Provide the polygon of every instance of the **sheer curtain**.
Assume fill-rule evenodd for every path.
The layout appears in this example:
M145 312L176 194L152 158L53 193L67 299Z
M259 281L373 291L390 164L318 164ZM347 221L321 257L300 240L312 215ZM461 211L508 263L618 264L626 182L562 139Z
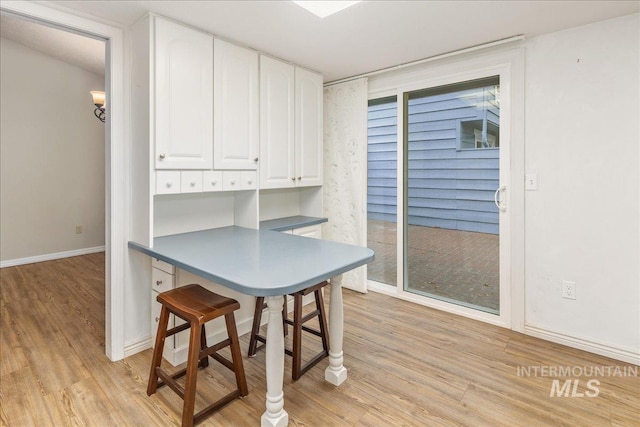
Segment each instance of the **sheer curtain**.
M324 91L324 182L323 195L324 214L330 221L323 226L323 239L363 246L367 244L366 222L367 166L367 111L368 89L366 77L326 87ZM345 274L343 278L343 287L366 293L366 267L361 267Z

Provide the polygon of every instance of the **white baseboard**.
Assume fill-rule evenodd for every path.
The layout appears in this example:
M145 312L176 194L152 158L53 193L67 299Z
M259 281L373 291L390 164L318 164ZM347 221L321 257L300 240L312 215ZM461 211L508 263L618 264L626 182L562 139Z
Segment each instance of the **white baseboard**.
M524 333L531 336L582 350L596 354L636 365L640 365L640 352L635 352L631 350L619 348L581 338L574 337L561 333L553 331L526 323Z
M105 252L105 246L100 246L98 247L86 248L62 252L34 256L9 260L0 261L0 268L10 267L40 262L53 260L77 256L100 252Z
M132 342L125 344L124 353L124 357L128 357L138 353L147 349L153 347L152 337L151 336Z

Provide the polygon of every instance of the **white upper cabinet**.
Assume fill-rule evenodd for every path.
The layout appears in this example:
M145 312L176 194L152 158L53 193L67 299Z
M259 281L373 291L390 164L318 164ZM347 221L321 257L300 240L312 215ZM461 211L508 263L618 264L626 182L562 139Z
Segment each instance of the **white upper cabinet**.
M214 88L213 106L214 110L214 129L213 162L214 169L256 169L259 155L259 126L258 53L220 40L215 38L213 50L214 62L213 84Z
M294 102L295 78L294 66L261 55L260 60L260 115L261 119L260 130L260 188L282 188L294 186L295 173L294 166L294 114L295 106Z
M261 116L260 137L261 150L260 173L260 189L310 186L322 186L322 150L323 86L322 76L261 55L260 84L260 112Z
M155 169L212 169L213 113L213 37L209 35L155 16L155 103Z
M301 186L313 186L322 185L323 175L323 80L321 75L303 69L295 68L295 100L296 104L295 117L295 136L296 158L295 162L296 176L296 185Z

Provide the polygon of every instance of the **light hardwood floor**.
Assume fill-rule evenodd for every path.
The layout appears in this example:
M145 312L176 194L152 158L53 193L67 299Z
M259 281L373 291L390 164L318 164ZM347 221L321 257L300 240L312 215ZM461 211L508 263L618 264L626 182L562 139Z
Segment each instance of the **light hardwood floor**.
M291 362L287 357L285 369L285 407L290 415L290 426L543 426L640 426L640 378L599 376L598 397L549 397L553 377L518 376L518 367L539 366L630 366L623 363L373 293L363 295L345 290L345 365L348 369L349 380L337 389L322 380L326 362L319 363L295 383L291 379ZM151 349L117 362L110 362L104 354L104 254L94 254L0 270L0 413L2 426L171 426L180 424L181 400L166 387L151 397L145 395ZM233 402L203 422L202 426L257 426L264 409L264 350L254 358L244 357L250 395ZM233 385L233 373L212 362L209 368L199 374L197 410L223 394ZM578 392L588 391L585 383L592 377L570 378L580 380ZM248 348L248 336L241 337L243 354ZM306 352L315 343L306 340Z

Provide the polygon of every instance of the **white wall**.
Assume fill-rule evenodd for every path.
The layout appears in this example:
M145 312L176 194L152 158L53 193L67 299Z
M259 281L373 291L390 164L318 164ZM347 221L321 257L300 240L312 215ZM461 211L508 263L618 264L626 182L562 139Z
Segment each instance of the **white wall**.
M526 326L538 329L536 333L550 332L598 346L633 354L640 360L640 306L639 115L639 51L640 14L625 17L538 37L529 41L526 50L526 85L525 168L528 173L538 173L538 191L525 193L526 276ZM562 279L576 282L576 301L560 298Z
M103 246L105 242L105 155L104 124L94 117L89 90L104 90L104 77L86 71L35 51L3 37L0 41L1 110L0 121L0 230L0 258L3 262L49 254ZM76 234L75 225L83 225L83 234Z

